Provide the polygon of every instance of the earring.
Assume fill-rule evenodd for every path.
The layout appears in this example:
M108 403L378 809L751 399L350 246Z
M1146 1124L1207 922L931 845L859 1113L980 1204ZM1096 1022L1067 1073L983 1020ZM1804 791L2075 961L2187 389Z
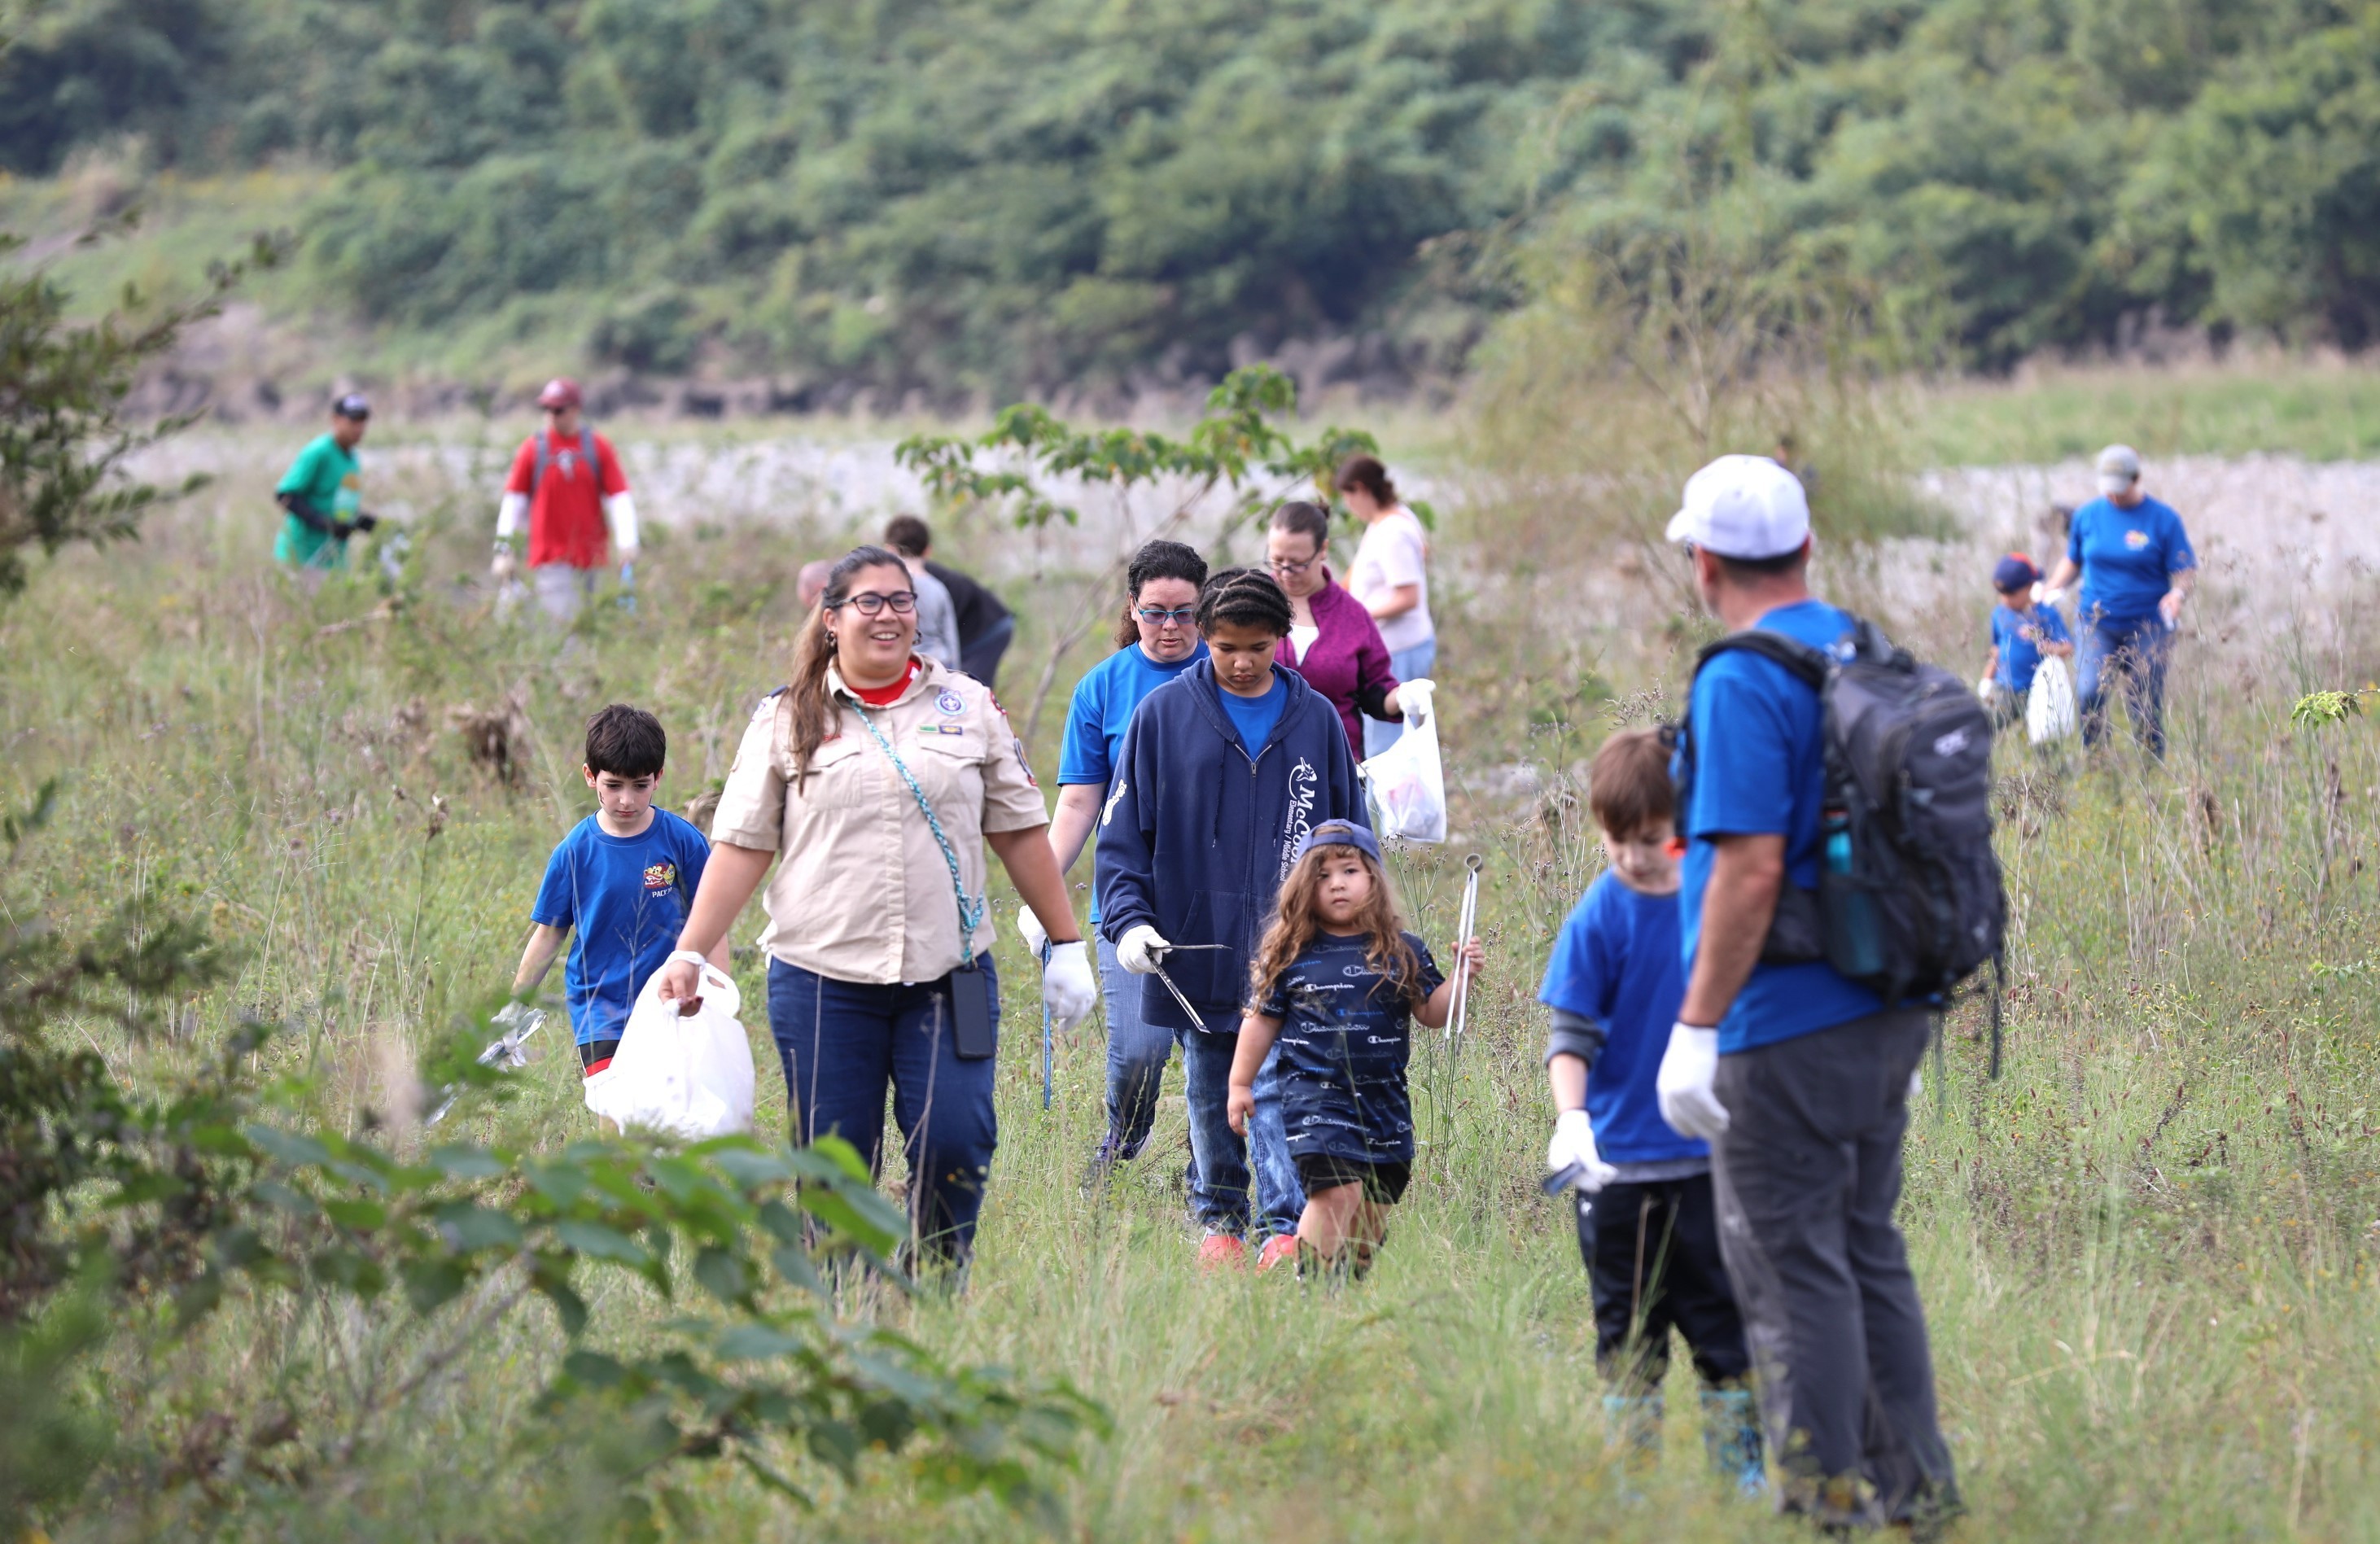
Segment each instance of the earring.
M831 654L836 652L839 647L839 640L837 635L832 630L828 630L826 635L828 639L828 650Z

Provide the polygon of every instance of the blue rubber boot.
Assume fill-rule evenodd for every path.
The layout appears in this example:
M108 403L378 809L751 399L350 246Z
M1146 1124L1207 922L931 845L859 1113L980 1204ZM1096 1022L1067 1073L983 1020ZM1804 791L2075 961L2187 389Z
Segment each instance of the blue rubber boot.
M1741 1389L1706 1389L1701 1392L1705 1444L1709 1465L1721 1478L1732 1482L1741 1497L1756 1500L1766 1492L1764 1445L1757 1412L1750 1391Z

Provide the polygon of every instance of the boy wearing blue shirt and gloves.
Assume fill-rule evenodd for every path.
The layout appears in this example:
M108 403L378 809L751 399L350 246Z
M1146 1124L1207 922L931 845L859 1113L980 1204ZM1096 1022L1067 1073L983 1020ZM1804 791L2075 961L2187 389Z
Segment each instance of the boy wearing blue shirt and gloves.
M1690 764L1682 755L1682 940L1688 986L1655 1082L1662 1116L1675 1129L1710 1141L1722 1249L1754 1360L1767 1443L1778 1465L1778 1505L1835 1530L1898 1524L1931 1539L1961 1510L1949 1453L1940 1432L1924 1313L1896 1221L1910 1092L1933 1028L1930 1004L1887 1007L1825 961L1764 963L1785 885L1815 892L1823 854L1826 710L1817 691L1778 662L1741 648L1714 654L1698 671L1689 699ZM1689 548L1702 600L1730 629L1765 628L1846 658L1854 619L1812 596L1806 583L1811 526L1803 484L1767 457L1729 455L1694 474L1667 535Z
M2013 552L2001 558L1994 569L1993 586L2000 600L1989 618L1993 653L1985 670L1996 726L2022 722L2029 692L2044 657L2070 658L2075 651L2070 634L2056 606L2034 601L2033 590L2042 575L2027 554Z
M609 1066L638 994L674 948L709 855L708 840L692 824L653 803L665 761L666 736L654 714L614 703L588 721L583 776L599 799L598 811L573 828L552 853L532 910L533 928L512 988L516 1000L537 988L567 937L571 944L565 975L567 1005L585 1076L591 1077Z
M1643 1453L1657 1452L1671 1327L1684 1336L1702 1381L1706 1447L1713 1467L1750 1495L1763 1487L1762 1440L1745 1381L1751 1360L1721 1252L1706 1142L1677 1133L1660 1116L1654 1079L1684 990L1669 748L1658 732L1641 729L1611 735L1590 764L1590 803L1611 863L1572 910L1556 940L1539 997L1551 1012L1546 1066L1560 1117L1546 1158L1549 1173L1577 1172L1579 1244L1590 1278L1607 1409Z

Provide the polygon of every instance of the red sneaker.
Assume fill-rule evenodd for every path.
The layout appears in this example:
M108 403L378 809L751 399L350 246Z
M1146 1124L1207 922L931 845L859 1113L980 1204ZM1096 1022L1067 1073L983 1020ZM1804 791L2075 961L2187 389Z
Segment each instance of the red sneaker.
M1294 1265L1297 1257L1298 1240L1294 1234L1277 1234L1271 1236L1263 1246L1257 1259L1257 1270L1264 1271L1285 1263Z
M1210 1271L1221 1269L1240 1269L1245 1263L1246 1245L1239 1236L1225 1234L1208 1234L1202 1239L1197 1257L1201 1269Z

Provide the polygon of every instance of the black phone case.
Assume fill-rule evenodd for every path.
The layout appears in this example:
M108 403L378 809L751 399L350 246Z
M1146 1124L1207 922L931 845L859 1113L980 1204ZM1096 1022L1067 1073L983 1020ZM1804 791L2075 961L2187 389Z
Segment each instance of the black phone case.
M954 1052L960 1059L978 1060L995 1055L997 1040L991 978L989 973L974 965L953 970L947 979L952 1009Z

